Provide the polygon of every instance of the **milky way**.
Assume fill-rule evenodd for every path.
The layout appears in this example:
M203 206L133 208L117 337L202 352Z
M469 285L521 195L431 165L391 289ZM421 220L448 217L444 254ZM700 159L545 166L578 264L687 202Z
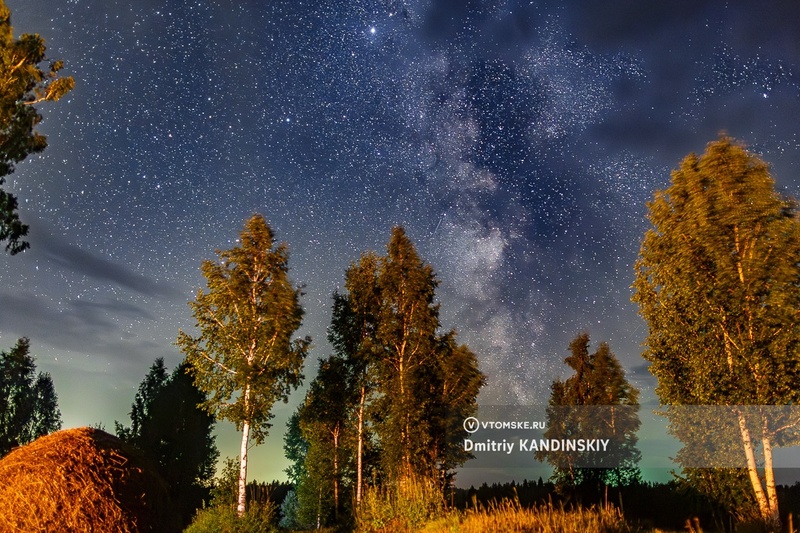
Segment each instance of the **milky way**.
M66 426L124 421L138 383L157 356L173 367L182 359L173 343L179 328L193 327L186 303L203 284L198 265L217 249L231 247L246 217L260 211L290 248L292 278L305 286L305 332L316 340L307 375L329 348L324 340L333 290L341 288L345 267L367 249L382 252L391 227L401 223L439 276L442 322L475 350L488 379L481 403L542 403L553 379L565 375L563 361L569 340L581 331L609 343L647 399L653 397L651 380L638 353L646 331L629 299L633 265L645 225L645 203L687 152L700 151L723 130L748 143L772 163L782 191L797 194L800 153L796 116L800 116L798 8L791 2L752 11L738 3L695 2L645 8L634 2L588 2L562 7L559 2L309 1L236 2L231 6L202 1L7 0L16 32L37 32L46 38L49 56L63 59L79 85L64 101L42 107L49 149L19 165L8 181L21 200L23 218L31 224L31 251L16 257L0 256L0 344L7 349L20 336L29 336L40 368L53 374ZM279 456L281 419L302 396L297 392L281 415L264 455ZM264 477L279 477L278 466L264 466Z

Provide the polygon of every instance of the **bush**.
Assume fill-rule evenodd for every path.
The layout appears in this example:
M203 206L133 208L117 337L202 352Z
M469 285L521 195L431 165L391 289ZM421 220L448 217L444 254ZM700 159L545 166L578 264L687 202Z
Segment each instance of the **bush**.
M214 506L200 510L184 533L270 533L277 532L273 522L275 514L274 504L268 503L263 505L255 504L251 505L242 517L238 517L234 507L227 505Z
M357 530L365 532L388 531L414 531L419 529L429 522L444 516L445 512L443 496L441 490L431 482L412 480L402 482L398 485L387 488L381 488L371 487L366 490L360 506L356 514Z

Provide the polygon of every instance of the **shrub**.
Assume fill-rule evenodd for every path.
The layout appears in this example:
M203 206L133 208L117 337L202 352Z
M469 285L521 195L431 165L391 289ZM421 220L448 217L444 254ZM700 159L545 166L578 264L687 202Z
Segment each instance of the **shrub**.
M238 517L234 507L227 505L214 506L200 510L184 533L271 533L277 531L273 523L275 508L272 503L251 505L242 517Z
M409 480L387 488L370 487L366 490L360 506L356 513L357 531L369 532L386 531L398 532L419 530L424 524L442 517L445 513L444 502L441 490L431 481Z

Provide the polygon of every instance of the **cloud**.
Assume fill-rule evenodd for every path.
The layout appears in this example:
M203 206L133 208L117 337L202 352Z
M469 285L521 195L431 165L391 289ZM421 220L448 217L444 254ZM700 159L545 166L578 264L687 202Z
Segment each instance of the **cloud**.
M93 302L77 300L70 301L66 306L58 307L30 293L21 293L0 292L0 300L4 301L0 309L0 321L3 325L3 332L21 336L29 336L35 344L45 344L56 350L103 357L103 363L112 360L138 360L144 356L154 357L153 353L163 353L163 346L155 341L143 340L132 334L112 317L125 316L133 321L154 320L149 312L133 304L117 301ZM97 358L92 356L90 366L101 367Z
M172 298L182 296L181 292L171 285L137 273L125 266L87 251L74 244L58 239L44 223L38 220L31 220L31 232L32 249L38 252L46 259L63 268L100 282L110 283L132 291L144 296L164 298Z

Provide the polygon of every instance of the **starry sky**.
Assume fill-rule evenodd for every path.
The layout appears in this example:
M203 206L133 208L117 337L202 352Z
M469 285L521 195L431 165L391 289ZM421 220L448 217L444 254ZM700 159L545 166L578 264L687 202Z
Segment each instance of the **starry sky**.
M7 0L16 34L39 33L47 40L49 58L62 58L78 85L63 101L41 107L49 148L19 165L7 184L20 198L22 219L30 224L30 250L17 256L0 255L0 349L9 349L21 335L29 337L39 370L52 373L66 427L125 421L137 386L157 356L173 368L183 358L174 344L178 329L194 326L187 303L204 284L198 267L218 249L232 248L246 218L259 211L289 248L292 280L305 286L303 333L315 339L306 374L313 377L317 359L330 353L325 337L333 291L342 286L345 268L367 249L383 252L392 225L403 225L421 254L438 273L442 321L476 352L489 382L479 397L482 405L546 403L552 379L568 376L563 362L569 341L582 330L611 345L647 404L655 405L654 382L639 354L647 330L630 301L633 265L646 224L644 203L668 184L669 173L689 151L699 152L724 129L771 163L780 191L800 195L800 24L798 2L636 1L301 0L219 2L212 0ZM251 474L258 479L283 478L282 437L286 418L303 396L298 390L287 405L276 406L275 428L265 444L252 453ZM236 455L236 434L223 422L218 441L224 455Z

